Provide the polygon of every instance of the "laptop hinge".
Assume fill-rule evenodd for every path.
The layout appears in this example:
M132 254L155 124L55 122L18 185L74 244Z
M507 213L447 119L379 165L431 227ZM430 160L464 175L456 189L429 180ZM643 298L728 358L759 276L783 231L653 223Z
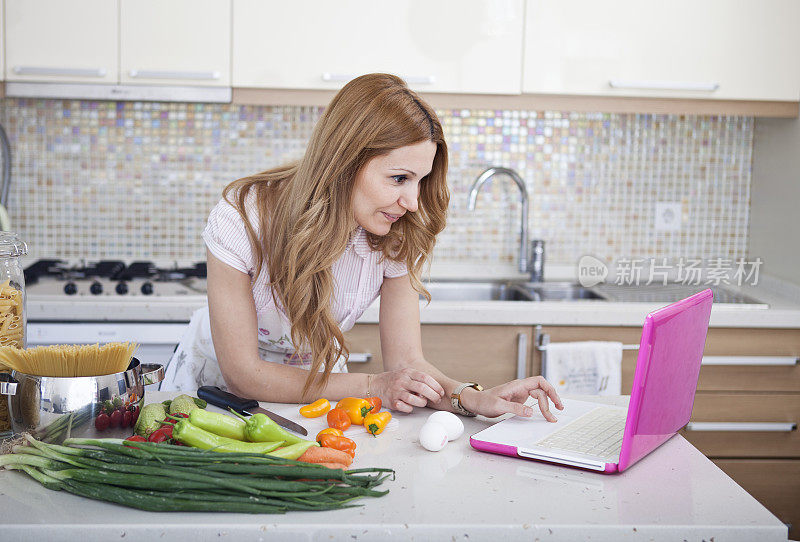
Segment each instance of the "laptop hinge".
M518 448L517 452L520 456L544 461L568 465L583 468L604 472L606 469L606 463L602 461L598 461L574 457L569 457L559 456Z

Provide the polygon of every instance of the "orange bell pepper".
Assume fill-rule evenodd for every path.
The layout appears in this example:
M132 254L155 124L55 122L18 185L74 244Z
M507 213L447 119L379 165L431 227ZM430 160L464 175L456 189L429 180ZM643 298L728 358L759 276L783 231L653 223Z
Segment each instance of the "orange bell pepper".
M323 398L316 401L310 404L300 408L300 414L305 417L312 418L319 417L327 413L332 408L328 400Z
M324 447L331 448L342 451L353 457L355 456L356 443L347 437L328 434L326 434L321 436L320 444Z
M335 408L327 412L327 420L329 427L335 428L343 431L350 427L352 423L347 413L343 409Z
M376 413L380 411L382 407L382 401L380 397L372 396L374 397L369 397L365 399L373 406L371 413Z
M352 424L357 425L362 425L364 417L374 408L366 399L353 397L348 397L341 400L337 403L336 408L344 410L347 414Z
M375 436L383 431L390 421L392 416L390 412L381 412L379 413L371 413L366 416L363 423L364 426L368 432Z
M343 436L343 432L339 429L333 427L329 427L322 430L317 434L316 439L317 442L320 442L322 435L329 434L339 436Z

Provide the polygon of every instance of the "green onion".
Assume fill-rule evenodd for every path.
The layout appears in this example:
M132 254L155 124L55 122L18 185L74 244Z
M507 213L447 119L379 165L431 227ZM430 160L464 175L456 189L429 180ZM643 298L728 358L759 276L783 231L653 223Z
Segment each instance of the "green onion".
M27 435L28 445L14 447L11 454L0 455L0 467L23 471L49 489L66 491L86 497L150 511L206 511L252 513L280 513L297 510L329 510L353 507L350 501L363 497L379 497L389 492L372 490L395 472L390 469L380 468L344 470L258 454L217 452L171 445L123 441L119 439L66 439L63 445L49 444Z

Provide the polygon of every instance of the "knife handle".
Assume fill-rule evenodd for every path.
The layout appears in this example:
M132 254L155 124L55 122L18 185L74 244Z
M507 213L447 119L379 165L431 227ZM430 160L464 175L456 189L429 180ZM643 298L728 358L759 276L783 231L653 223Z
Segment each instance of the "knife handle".
M223 409L227 411L229 408L241 414L243 414L250 409L258 407L259 405L258 401L251 399L244 399L221 389L216 386L201 386L197 391L198 398L202 399L213 405Z

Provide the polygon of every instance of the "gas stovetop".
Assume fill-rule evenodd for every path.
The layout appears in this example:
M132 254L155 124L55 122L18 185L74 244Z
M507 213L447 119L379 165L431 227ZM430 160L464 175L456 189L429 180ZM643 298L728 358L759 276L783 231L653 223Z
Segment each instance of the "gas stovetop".
M137 261L129 263L116 260L103 260L95 262L72 263L60 260L38 260L24 270L27 295L49 295L71 297L115 298L206 295L206 262L193 263L186 266L174 265L160 265L147 261Z

